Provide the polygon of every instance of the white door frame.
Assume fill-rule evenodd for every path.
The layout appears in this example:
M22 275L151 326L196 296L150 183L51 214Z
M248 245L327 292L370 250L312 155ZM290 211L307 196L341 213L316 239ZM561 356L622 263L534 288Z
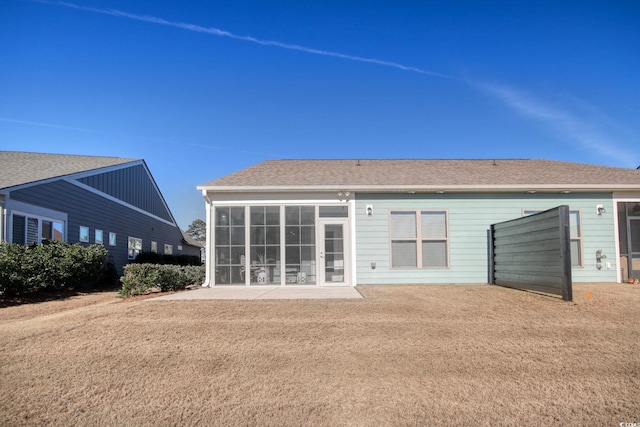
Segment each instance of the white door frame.
M638 248L632 246L632 230L631 226L632 222L638 222L640 225L640 216L627 216L627 241L629 258L628 261L628 266L624 266L628 268L628 276L629 278L633 277L636 278L635 273L636 270L632 268L634 262L635 256L640 255L640 251L634 250Z
M317 249L317 264L318 268L317 275L318 285L323 286L352 286L351 282L352 278L351 273L351 226L349 218L318 218L317 223L316 247ZM325 225L343 225L343 239L344 269L342 282L326 281L325 273Z

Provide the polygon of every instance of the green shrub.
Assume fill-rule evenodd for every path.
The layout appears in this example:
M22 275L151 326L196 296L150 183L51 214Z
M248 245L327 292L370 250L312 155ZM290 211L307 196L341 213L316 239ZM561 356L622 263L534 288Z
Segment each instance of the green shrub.
M185 288L190 285L203 283L205 276L205 266L187 266L152 264L143 264L133 263L124 266L124 274L121 278L122 287L119 294L123 297L127 297L149 293L153 288L157 288L162 292L180 290Z
M139 295L146 293L152 288L157 287L159 282L158 266L154 264L137 264L134 263L124 266L124 274L120 279L122 286L119 294L124 297Z
M0 244L0 296L9 296L46 289L56 289L75 288L88 285L96 284L102 281L105 271L103 267L108 251L101 245L82 246L81 244L71 244L64 242L51 241L40 245Z
M29 271L34 269L29 266L30 260L27 256L27 246L2 243L0 246L0 295L13 295L26 290L29 285Z

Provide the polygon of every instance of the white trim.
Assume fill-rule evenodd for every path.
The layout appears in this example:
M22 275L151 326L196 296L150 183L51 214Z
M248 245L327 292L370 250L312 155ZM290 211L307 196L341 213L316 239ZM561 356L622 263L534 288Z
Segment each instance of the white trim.
M325 199L298 199L258 200L254 199L248 200L244 198L240 200L212 200L209 193L203 191L206 213L206 253L205 264L206 272L205 281L201 286L206 287L212 287L217 286L215 279L215 267L214 263L215 255L215 207L240 207L245 209L245 227L251 227L246 221L250 221L250 213L249 209L253 206L276 206L280 207L295 206L311 206L315 208L315 215L316 233L318 233L321 221L343 220L346 225L345 230L345 240L348 244L345 255L349 264L344 268L351 271L345 281L351 286L355 286L356 281L355 230L355 202L353 196L337 200L334 193ZM319 206L341 206L347 205L349 209L348 217L334 218L319 218ZM285 253L285 209L280 209L280 217L281 265L284 265ZM252 286L249 275L245 275L245 284L227 285L230 286ZM245 233L245 248L250 248L250 233ZM286 276L281 274L280 284L275 286L291 286L286 283ZM315 286L327 285L320 282L318 273ZM316 251L316 264L319 269L318 251ZM316 250L320 238L316 235ZM249 258L245 257L245 264L250 262ZM246 270L248 265L244 265Z
M353 276L352 272L346 270L351 270L353 263L351 256L351 247L350 223L351 218L347 217L335 218L330 217L322 218L316 217L316 270L316 286L322 287L341 286L355 286L351 280ZM335 283L326 281L325 270L326 264L320 259L324 257L319 252L325 252L325 258L326 254L324 231L325 225L342 225L344 233L343 238L343 251L345 259L343 260L344 266L344 281Z
M98 169L96 169L78 173L73 175L73 179L75 180L87 177L129 168L135 166L142 165L147 176L163 204L164 207L174 223L168 222L172 225L178 226L175 219L154 178L144 159L138 159L130 162ZM64 176L63 179L67 179L72 176ZM102 192L98 192L98 194L107 194ZM156 218L153 214L148 214L153 217ZM82 183L78 182L76 183L80 184ZM122 202L126 205L126 202Z
M291 204L303 201L310 204L317 203L344 203L355 198L350 190L350 196L346 198L337 196L339 191L323 192L306 192L300 191L283 193L281 192L274 193L254 192L238 192L219 194L205 192L203 192L205 199L209 199L213 205L224 204L230 206L234 205L257 204L265 205L274 204Z
M615 260L616 270L616 279L617 283L621 283L622 279L620 261L621 258L620 249L619 222L618 217L619 219L618 203L615 198L612 199L613 205L613 217L615 242L615 250L616 256Z
M60 180L76 179L84 177L103 173L125 168L143 162L140 160L133 161L116 165L101 167L89 170L64 174L31 182L20 184L3 189L10 192L34 186L46 184Z
M134 260L137 256L138 254L142 252L143 240L142 238L135 237L131 236L127 236L127 256L128 260ZM130 245L130 244L133 239L134 245L132 249ZM140 244L140 249L136 248L138 241ZM132 250L135 254L132 258L130 253Z
M42 243L42 222L46 221L54 223L62 223L63 229L62 242L68 242L68 223L66 217L64 219L52 217L38 213L30 212L13 209L11 210L7 210L7 214L8 218L7 225L12 232L10 240L8 236L6 242L13 243L13 219L14 215L25 217L25 219L32 218L38 220L38 244ZM26 242L26 234L24 237Z
M60 176L54 179L58 179L62 178L67 179L73 177L73 179L79 179L100 174L111 172L127 168L138 165L144 165L144 161L141 159L137 160L134 160L126 163L93 169L79 172L67 175Z
M244 268L244 274L245 286L251 286L251 278L252 274L251 269L251 219L251 212L250 214L251 205L244 205L244 229L245 239L244 246L245 250L244 257L244 265L240 268ZM280 224L280 249L282 253L282 237L285 229ZM282 209L279 209L279 214L282 218ZM281 268L284 268L282 261L281 262ZM231 218L228 218L230 225L231 223ZM229 229L230 235L231 240L231 229ZM283 274L281 272L281 283Z
M635 193L614 193L612 200L613 206L614 232L615 240L616 262L616 276L618 284L622 282L621 268L620 261L621 255L620 248L619 225L618 217L619 219L618 203L622 202L631 203L640 203L640 192ZM628 266L624 267L628 269Z
M115 197L111 196L92 187L75 180L70 180L65 178L63 180L69 183L99 196L115 203L133 210L149 217L165 223L172 226L177 226L175 223L159 217L137 207L123 201Z
M205 201L205 221L206 225L205 230L206 237L205 242L205 280L201 287L212 287L211 273L212 267L213 237L212 229L215 227L212 217L212 205L211 200L206 197L206 194L203 194Z
M640 192L630 193L625 193L615 192L613 193L613 197L612 199L614 203L619 202L640 202Z
M140 162L144 168L146 172L149 179L153 185L159 197L162 202L164 207L172 220L173 225L179 228L177 222L164 197L151 172L143 158Z
M347 190L351 192L355 191L371 193L380 192L424 192L428 193L441 191L448 192L524 192L528 191L555 192L569 191L574 192L590 192L637 191L639 184L533 184L529 185L525 184L479 185L398 185L339 184L323 185L301 185L284 185L280 186L274 185L257 186L253 185L245 186L238 185L232 186L224 186L208 185L198 186L197 189L204 192L219 193L258 193L309 192L334 192Z
M6 197L4 194L0 194L0 242L7 241L6 236L5 238L6 230L6 218L5 203Z
M97 244L104 245L104 230L95 228L97 229L94 229L94 243ZM99 241L98 240L98 232L100 233L101 237Z
M79 236L78 241L82 243L90 243L90 232L91 230L89 226L79 225ZM83 229L86 229L86 241L83 237Z
M11 199L7 199L5 203L5 207L9 213L16 211L22 212L24 213L42 217L47 217L47 219L54 219L60 221L67 221L68 217L67 213L23 202L18 201Z
M450 222L450 216L449 209L429 208L400 208L396 209L390 208L387 214L388 227L389 233L388 237L389 259L389 269L398 271L415 270L447 270L451 268L451 259L450 252L451 240L449 228ZM441 213L445 214L445 226L446 238L426 238L422 236L421 228L422 214L426 212ZM415 213L415 226L416 238L394 238L392 235L392 220L393 214L398 212ZM416 266L393 266L393 242L398 240L415 241L416 245ZM424 241L429 241L444 242L446 246L446 251L445 255L446 261L446 266L423 266L422 245Z
M144 214L150 217L154 218L171 225L178 227L177 223L168 205L146 163L143 159L138 159L115 165L66 174L31 182L8 187L3 189L9 192L20 190L26 188L50 183L58 181L64 181L75 185L86 190ZM86 185L76 180L83 178L128 168L142 164L148 177L161 200L172 221L168 221L111 196L92 187Z
M59 222L63 224L63 241L68 242L68 214L64 212L54 210L6 198L4 208L4 221L3 228L5 241L13 243L13 237L12 233L13 227L13 215L16 214L20 216L31 217L54 222ZM41 232L40 228L41 224L39 220L39 237Z
M350 286L357 286L356 257L357 253L356 248L356 218L357 214L356 209L356 203L355 198L347 202L349 208L349 225L348 230L350 234L350 253L351 272L350 270L351 277Z

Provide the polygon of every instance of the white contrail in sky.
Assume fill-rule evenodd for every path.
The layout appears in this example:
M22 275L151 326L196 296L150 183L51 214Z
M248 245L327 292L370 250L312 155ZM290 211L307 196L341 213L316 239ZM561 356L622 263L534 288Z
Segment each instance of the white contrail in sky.
M363 57L341 53L312 48L294 44L290 44L271 40L264 40L249 36L238 35L227 31L211 27L205 27L193 24L169 21L165 19L153 16L133 14L115 9L103 9L84 6L62 1L34 0L39 2L56 5L97 13L125 18L167 26L169 26L191 31L204 33L253 43L266 46L271 46L313 54L379 65L396 68L405 71L410 71L436 77L453 79L454 77L439 73L380 59Z
M619 163L632 166L633 162L629 150L624 150L620 148L597 126L592 122L569 111L543 102L522 91L512 87L501 84L485 84L475 85L481 90L498 99L510 108L528 119L533 119L544 123L555 133L561 137L577 143L581 148L615 160Z
M43 127L65 130L98 133L105 133L98 130L76 127L60 125L56 124L39 122L20 120L3 117L0 117L0 122L13 123L23 125ZM133 136L133 138L150 141L181 146L189 146L197 148L218 150L221 151L229 151L238 152L237 148L233 148L209 145L187 143L154 138L150 138L141 136ZM250 150L241 150L239 151L245 154L267 156L274 158L286 158L287 155L272 153L258 152ZM124 137L131 137L131 135L120 135Z
M83 128L66 126L47 123L29 121L19 120L8 118L0 117L0 121L12 123L28 125L61 129L88 132L99 132L94 130Z
M544 124L564 139L577 143L583 149L599 153L624 164L629 164L629 155L618 147L600 130L587 120L582 118L577 114L548 105L512 87L496 84L490 84L427 70L394 62L352 55L270 40L263 40L255 37L239 35L221 29L180 22L175 22L152 16L135 14L114 9L104 9L85 6L59 0L31 0L36 2L60 6L80 10L166 26L238 40L266 46L270 46L312 54L389 67L439 78L456 80L467 83L472 87L498 100L510 109L527 118L536 120ZM3 119L19 123L47 126L42 124ZM66 128L62 126L49 125L53 127Z

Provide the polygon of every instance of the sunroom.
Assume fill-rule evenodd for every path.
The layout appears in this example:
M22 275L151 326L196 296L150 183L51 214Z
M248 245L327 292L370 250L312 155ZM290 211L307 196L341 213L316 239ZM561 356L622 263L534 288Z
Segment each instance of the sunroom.
M206 270L210 272L209 285L270 286L290 286L349 285L351 281L351 224L350 205L346 203L263 202L257 204L217 203L209 207L210 223L216 225L208 228L210 245L208 261L213 265Z

